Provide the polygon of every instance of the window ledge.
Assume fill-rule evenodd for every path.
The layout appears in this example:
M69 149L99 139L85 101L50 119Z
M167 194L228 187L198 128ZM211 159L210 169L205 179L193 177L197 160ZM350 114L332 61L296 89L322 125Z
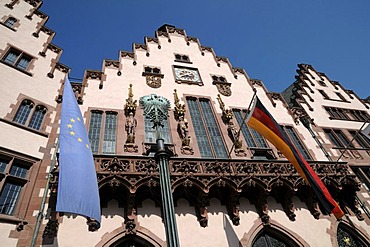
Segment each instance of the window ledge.
M42 136L44 137L48 137L49 135L49 134L43 131L36 130L31 128L17 123L9 120L8 119L0 118L0 122L4 122L8 124L12 125L31 132Z
M341 102L348 103L352 103L350 101L344 100L335 99L327 98L323 98L326 100L331 101Z
M333 147L333 149L340 150L340 151L344 150L348 150L350 151L354 150L359 151L366 151L370 150L370 146L369 148L357 147Z
M143 72L142 75L143 76L155 76L159 77L164 78L164 74L156 73L147 72Z
M6 65L19 71L27 75L32 77L33 75L33 74L27 71L21 69L17 67L12 64L10 64L2 60L0 60L1 63Z
M350 119L346 119L334 117L329 116L329 119L331 120L335 120L348 121L359 122L363 122L366 120L362 120Z
M185 63L190 64L194 64L192 62L183 60L174 60L174 62Z
M17 223L25 222L27 225L27 221L21 219L12 215L0 214L0 222L5 222L14 223L19 224Z

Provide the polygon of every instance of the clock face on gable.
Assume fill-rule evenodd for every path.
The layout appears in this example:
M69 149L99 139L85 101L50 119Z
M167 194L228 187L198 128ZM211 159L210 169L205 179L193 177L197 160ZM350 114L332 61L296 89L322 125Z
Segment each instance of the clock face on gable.
M197 69L186 68L182 67L174 67L175 76L176 80L180 81L193 82L199 83L201 81L199 73Z

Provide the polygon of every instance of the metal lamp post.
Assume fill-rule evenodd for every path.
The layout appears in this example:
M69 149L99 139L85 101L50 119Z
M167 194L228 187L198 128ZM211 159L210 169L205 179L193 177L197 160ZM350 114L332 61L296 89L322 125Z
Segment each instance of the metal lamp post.
M165 149L164 140L160 136L159 127L163 127L162 122L163 120L167 120L168 115L168 111L170 107L170 102L166 99L160 96L153 94L140 98L140 104L144 110L145 117L153 123L153 126L156 130L156 139L155 158L159 165L159 171L163 214L164 218L165 229L167 242L167 246L172 247L176 247L180 246L179 244L177 227L176 223L174 206L172 193L170 180L169 165L169 157L171 156L171 152Z

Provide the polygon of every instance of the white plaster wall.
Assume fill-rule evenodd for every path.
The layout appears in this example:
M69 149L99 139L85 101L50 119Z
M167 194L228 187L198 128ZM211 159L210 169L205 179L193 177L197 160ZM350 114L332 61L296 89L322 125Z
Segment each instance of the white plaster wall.
M141 207L137 209L138 217L138 221L141 227L145 227L158 237L164 241L165 241L166 237L165 236L165 231L161 216L161 210L159 207L155 207L155 205L154 201L147 199L142 202L142 207Z
M15 225L14 224L0 223L0 246L9 247L16 246L18 240L13 238L9 238L10 231L14 230L15 229Z
M179 236L181 246L188 247L200 246L204 247L213 246L238 246L240 241L245 235L251 233L252 227L256 227L255 223L260 221L254 205L251 205L247 199L243 198L240 201L240 225L234 227L227 214L226 207L220 204L219 200L212 198L208 210L208 227L201 227L195 215L195 209L184 199L179 200L175 209ZM331 247L332 243L328 232L332 230L331 222L328 220L331 216L321 216L319 220L314 219L314 218L299 199L295 197L293 199L296 209L296 221L290 221L283 210L281 204L277 203L272 197L268 197L269 215L272 222L276 222L287 231L299 238L303 239L310 246ZM104 234L109 233L122 226L123 220L123 208L118 208L116 201L110 201L108 208L103 208L102 226L97 232L88 232L85 218L78 216L71 217L63 216L63 222L59 225L58 239L53 246L94 246L99 242ZM160 208L154 206L154 202L150 200L145 200L140 208L138 208L138 225L147 229L165 242L165 236L164 226L160 215ZM355 217L350 217L356 227L360 227L370 234L370 228L366 224L355 219Z
M106 233L110 232L114 230L122 225L124 221L123 214L124 209L118 207L118 203L113 200L108 204L108 208L103 208L102 211L101 227L98 231L94 232L89 232L88 227L86 223L86 219L84 217L75 215L71 216L63 216L63 222L59 226L57 241L53 246L73 247L77 246L86 247L94 246L100 241L102 236Z
M40 146L45 147L47 143L47 138L22 129L0 121L0 146L5 147L12 150L16 150L21 153L29 155L40 159L44 156L39 150Z

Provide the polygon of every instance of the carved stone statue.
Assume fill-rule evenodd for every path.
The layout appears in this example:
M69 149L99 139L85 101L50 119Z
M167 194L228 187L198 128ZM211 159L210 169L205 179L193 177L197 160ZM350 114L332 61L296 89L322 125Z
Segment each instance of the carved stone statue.
M127 139L126 143L134 143L135 141L135 133L137 125L137 121L134 117L134 114L131 112L130 112L128 117L126 118L125 129L127 133Z

